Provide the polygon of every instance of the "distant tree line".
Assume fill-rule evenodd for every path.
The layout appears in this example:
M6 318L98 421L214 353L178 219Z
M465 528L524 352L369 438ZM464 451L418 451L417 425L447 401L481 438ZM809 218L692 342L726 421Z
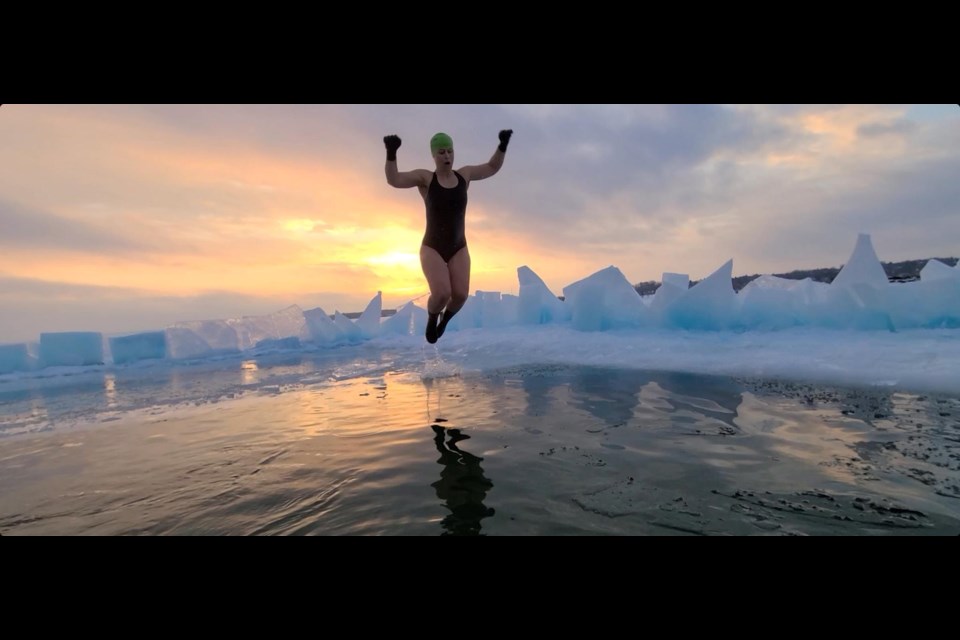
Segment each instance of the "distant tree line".
M920 276L920 272L930 259L936 259L952 267L958 263L958 258L933 258L903 261L899 262L880 262L890 282L907 282L918 280ZM809 278L816 282L831 283L842 267L835 268L823 268L803 270L797 270L786 273L771 274L777 277L798 280ZM644 281L633 286L640 295L651 295L660 287L661 283L657 281ZM734 290L738 292L750 282L760 276L760 274L733 277L732 282ZM690 280L690 286L697 284L700 280Z

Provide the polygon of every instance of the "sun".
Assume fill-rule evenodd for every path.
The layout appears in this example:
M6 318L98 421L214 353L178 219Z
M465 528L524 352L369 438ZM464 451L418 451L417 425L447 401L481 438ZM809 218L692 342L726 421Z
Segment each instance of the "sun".
M383 253L369 256L364 260L368 264L375 267L388 267L407 271L420 272L420 266L419 255L414 253L401 251L390 251Z

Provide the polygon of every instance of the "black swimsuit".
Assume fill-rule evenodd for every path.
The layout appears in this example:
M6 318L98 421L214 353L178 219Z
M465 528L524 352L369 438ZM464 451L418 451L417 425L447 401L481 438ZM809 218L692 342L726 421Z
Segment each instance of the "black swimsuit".
M458 181L457 187L445 188L439 182L435 171L425 198L427 226L422 244L437 251L445 262L449 262L458 251L466 246L465 229L465 214L467 202L467 182L460 174L454 171Z

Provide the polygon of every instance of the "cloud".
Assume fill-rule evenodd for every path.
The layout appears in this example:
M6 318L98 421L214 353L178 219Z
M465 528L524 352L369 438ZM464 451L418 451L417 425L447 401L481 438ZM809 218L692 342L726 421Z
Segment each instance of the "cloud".
M876 122L863 125L857 128L858 135L865 137L873 137L884 136L890 134L902 135L911 133L917 129L917 124L906 119L901 118L887 122Z
M490 189L495 209L507 213L485 221L488 226L512 227L511 231L570 248L571 252L603 250L613 263L639 265L636 255L656 248L656 244L675 244L677 256L710 255L709 262L718 265L727 257L745 256L747 263L763 263L769 269L820 265L845 261L849 244L858 231L891 232L908 226L913 230L905 236L925 237L927 251L945 249L941 237L955 242L957 229L948 224L950 212L956 213L956 183L949 177L957 162L949 135L936 141L932 127L922 127L896 115L905 111L899 107L794 106L737 108L701 107L698 105L665 108L655 119L638 118L611 136L602 120L567 110L551 114L548 109L540 128L544 137L532 145L540 155L531 171L503 178L516 188ZM606 154L572 159L561 147L583 148L590 140L606 141ZM912 241L903 251L923 251L923 243ZM709 258L695 259L701 269ZM932 225L925 233L914 225Z
M103 226L70 219L0 198L0 246L9 249L54 249L71 252L108 252L119 253L139 252L151 248L150 243L133 240Z
M555 289L587 274L579 270L616 264L633 281L658 278L665 269L703 277L732 256L735 272L769 272L840 264L847 256L858 231L871 232L882 260L956 255L960 110L939 105L375 105L19 105L0 118L6 154L0 157L0 271L52 281L70 280L186 294L213 288L297 299L301 292L318 290L359 299L394 277L399 292L423 283L416 263L408 260L399 268L383 262L416 253L423 230L425 206L416 189L396 190L385 184L382 136L394 132L402 137L400 169L432 168L427 141L439 129L454 136L457 165L483 163L494 153L500 128L515 130L501 173L470 186L467 229L478 287L507 290L515 285L515 266L530 264Z

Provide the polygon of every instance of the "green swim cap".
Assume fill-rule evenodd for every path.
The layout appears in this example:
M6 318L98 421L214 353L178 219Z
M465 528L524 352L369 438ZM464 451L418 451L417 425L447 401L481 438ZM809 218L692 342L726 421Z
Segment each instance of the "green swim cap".
M453 142L451 137L445 133L441 132L436 134L431 138L430 142L431 154L435 155L438 149L442 147L445 148L453 148Z

